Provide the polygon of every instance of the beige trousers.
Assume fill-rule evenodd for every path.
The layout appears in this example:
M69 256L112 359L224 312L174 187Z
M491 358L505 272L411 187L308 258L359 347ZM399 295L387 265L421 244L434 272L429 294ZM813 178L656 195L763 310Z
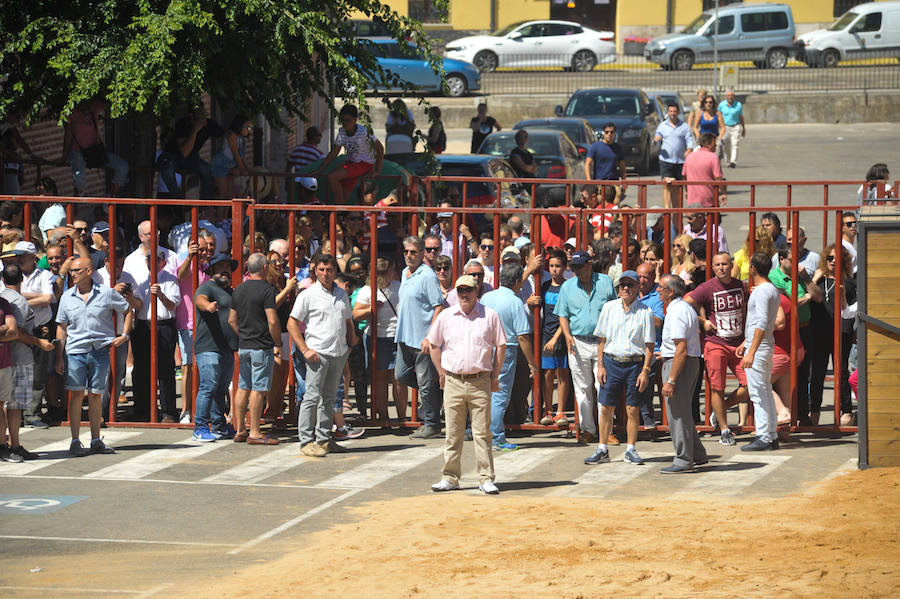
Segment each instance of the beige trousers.
M480 482L494 479L494 469L491 444L492 438L490 429L491 413L491 380L489 371L480 376L467 379L461 379L448 373L445 378L444 395L443 399L445 416L446 434L444 449L444 465L442 471L443 479L453 484L458 484L461 473L461 458L465 434L467 413L470 414L475 451L476 468Z

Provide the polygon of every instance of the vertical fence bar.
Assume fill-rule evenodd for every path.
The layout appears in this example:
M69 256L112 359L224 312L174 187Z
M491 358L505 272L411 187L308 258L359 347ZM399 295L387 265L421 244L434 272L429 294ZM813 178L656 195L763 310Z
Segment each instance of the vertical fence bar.
M372 309L372 316L369 322L370 340L370 387L371 391L369 395L369 418L375 421L377 413L375 402L376 394L381 392L376 388L377 378L378 339L377 326L377 299L379 288L377 274L378 239L377 220L375 212L369 212L370 258L369 268L370 305ZM389 394L385 392L385 413L389 404ZM365 332L362 336L365 340Z
M798 347L800 342L799 335L798 295L799 291L798 276L798 266L799 252L797 243L791 243L791 250L790 295L791 305L791 327L790 368L791 377L790 382L791 408L792 420L800 418L806 419L807 414L798 415ZM799 224L799 212L790 211L787 216L792 230L796 231Z
M841 316L843 292L843 274L844 268L853 268L850 264L843 264L842 223L842 212L838 211L835 213L836 227L836 240L834 245L835 261L835 281L833 289L834 320L833 327L834 340L832 357L833 369L834 424L837 429L841 424L841 402L843 391L841 382L843 377L843 360L842 320Z
M829 203L829 185L825 184L823 187L823 205L825 208L823 211L823 238L822 247L828 246L828 212L827 207Z
M117 240L116 205L111 202L108 207L108 222L109 226L108 239L108 259L110 267L108 270L110 279L110 287L114 287L116 283L116 262L117 258L116 245ZM110 393L109 410L106 416L108 422L112 423L116 422L118 400L121 390L118 385L119 375L116 358L118 353L118 348L110 346ZM113 315L114 328L116 324L116 317ZM117 334L121 332L116 330Z
M196 416L196 399L199 387L199 370L195 359L191 355L190 360L190 367L191 377L190 386L184 390L191 394L190 403L192 418L191 422L195 422ZM199 253L199 248L197 253L191 259L191 293L192 303L191 310L194 310L194 303L199 285L199 272L200 268ZM199 240L199 209L196 205L191 208L191 244L198 244ZM192 353L194 344L196 340L196 322L191 332L192 338ZM182 397L183 410L188 406L188 398ZM182 364L186 360L182 355ZM192 322L194 315L191 315Z
M238 267L232 274L232 287L235 288L242 282L244 266L243 249L243 231L244 201L239 199L232 199L231 209L232 223L232 258L236 260ZM235 366L232 376L232 385L233 391L230 396L231 402L232 425L235 429L239 428L234 420L234 397L235 393L238 389L239 377L239 359L236 351L234 352Z
M453 236L452 243L452 257L451 262L453 285L460 274L464 265L463 254L460 247L460 224L461 216L455 209L451 218L452 225L451 232Z
M296 394L296 382L293 364L292 352L293 348L293 340L289 337L289 349L287 357L281 357L288 361L287 374L288 394L289 398L288 405L288 418L291 423L296 422L297 411ZM290 241L290 250L288 256L288 272L290 278L295 279L297 266L296 259L296 212L291 211L287 213L289 217L288 226L288 237ZM293 195L293 186L291 186L291 192Z
M158 413L158 354L159 350L158 337L158 321L157 298L152 293L147 295L150 304L150 420L154 423L159 422ZM156 205L150 205L150 258L148 266L151 286L158 284L157 274L158 270L157 262L158 242L158 218Z

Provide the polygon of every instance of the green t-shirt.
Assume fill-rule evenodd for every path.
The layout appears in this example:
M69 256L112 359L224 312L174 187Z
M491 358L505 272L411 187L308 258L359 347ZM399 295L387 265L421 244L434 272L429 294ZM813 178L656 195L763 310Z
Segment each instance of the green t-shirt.
M775 267L769 274L769 279L773 285L790 298L792 293L792 287L789 273L785 274L780 267ZM809 322L811 317L811 310L809 304L798 306L797 313L798 321L801 325ZM806 286L802 281L798 281L798 299L806 294Z

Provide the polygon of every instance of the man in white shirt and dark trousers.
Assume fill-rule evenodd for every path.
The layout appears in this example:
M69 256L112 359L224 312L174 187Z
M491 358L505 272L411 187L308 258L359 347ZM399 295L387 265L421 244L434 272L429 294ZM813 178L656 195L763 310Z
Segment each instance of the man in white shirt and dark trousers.
M755 415L756 437L754 441L741 447L742 451L761 451L778 449L776 425L777 419L771 382L772 361L774 350L774 339L773 335L777 312L780 304L779 291L769 280L767 275L771 267L771 258L761 252L755 252L751 258L749 269L750 278L753 284L753 289L748 300L745 330L745 342L737 351L737 355L742 358L741 366L745 369L750 398L754 405Z
M298 432L302 454L309 457L323 457L330 452L347 451L331 439L336 390L351 348L358 343L347 294L334 282L338 267L335 258L329 254L316 254L312 267L316 282L298 296L293 306L287 326L290 337L306 363L306 392L299 408ZM305 332L301 332L300 322L306 323Z
M638 275L632 270L627 270L620 275L617 285L620 298L604 303L594 334L597 338L597 350L599 361L597 369L597 377L600 387L598 398L600 405L598 430L599 444L593 455L584 460L585 464L597 464L609 461L607 443L611 427L613 413L623 392L625 396L627 420L627 445L624 460L636 465L644 464L635 448L638 434L640 399L639 395L649 384L655 337L652 309L637 300L639 281Z
M691 401L700 368L699 318L693 308L682 299L686 290L685 282L678 276L667 274L662 277L658 288L660 296L666 308L666 316L663 326L660 352L663 359L662 378L665 382L662 388L662 396L665 401L670 433L675 450L675 457L671 465L661 469L661 473L681 473L693 471L694 467L708 462L708 457L695 428L691 407Z

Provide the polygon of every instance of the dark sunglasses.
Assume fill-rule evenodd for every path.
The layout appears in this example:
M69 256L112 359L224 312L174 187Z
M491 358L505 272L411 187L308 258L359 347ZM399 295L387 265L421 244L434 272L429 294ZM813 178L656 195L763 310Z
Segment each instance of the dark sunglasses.
M835 261L835 257L833 256L828 256L827 258L826 256L826 261L829 262L833 262Z
M437 272L450 271L452 267L448 266L437 266L433 269Z
M432 248L426 247L425 250L426 252L433 253L440 252L441 248L439 247L430 247Z
M495 246L493 245L487 245L483 244L479 247L483 250L493 250Z
M456 288L458 293L468 293L473 292L475 288L474 287L462 286L461 286Z
M622 288L631 288L636 286L636 283L629 281L623 281L619 283L619 287Z
M403 252L405 254L409 254L414 255L419 253L419 250L415 249L404 249Z

